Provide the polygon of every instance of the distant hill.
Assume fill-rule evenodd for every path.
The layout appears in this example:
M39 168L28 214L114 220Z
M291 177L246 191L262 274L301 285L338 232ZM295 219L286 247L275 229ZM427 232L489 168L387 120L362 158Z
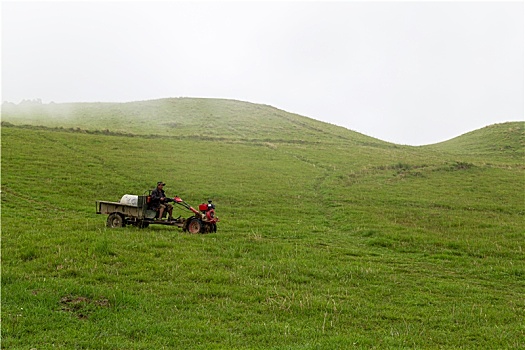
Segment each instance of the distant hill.
M450 140L425 147L429 149L449 152L454 153L459 155L466 154L482 156L499 156L503 155L514 158L523 162L525 155L525 122L509 122L505 123L490 125L480 129L472 131Z
M40 125L50 127L77 128L88 130L105 130L143 135L151 134L165 136L224 138L230 139L291 140L315 141L336 139L356 143L369 143L384 146L388 143L347 129L281 110L270 106L233 100L194 98L169 98L156 100L122 103L75 103L53 104L27 103L18 105L7 103L2 106L2 121L17 124Z
M199 98L166 98L154 100L120 103L55 103L43 104L38 101L26 101L20 104L6 103L2 104L2 121L16 125L29 125L56 128L73 128L88 131L103 131L123 134L213 138L237 140L285 141L306 141L310 142L329 141L353 144L364 144L382 147L392 147L396 145L341 127L284 111L271 106L234 100ZM435 150L458 153L494 154L509 153L522 157L525 149L525 122L510 122L489 126L437 144L423 147Z

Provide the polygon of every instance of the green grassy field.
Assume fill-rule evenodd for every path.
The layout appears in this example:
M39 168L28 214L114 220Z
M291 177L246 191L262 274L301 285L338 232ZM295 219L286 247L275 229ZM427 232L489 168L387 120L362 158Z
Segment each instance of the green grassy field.
M2 349L459 349L519 349L525 347L525 122L494 124L440 144L418 147L395 145L348 130L267 106L236 101L181 98L120 104L3 105L2 113L1 148L2 302ZM160 180L166 182L167 195L178 195L195 206L211 197L217 207L218 233L193 235L165 226L105 228L106 217L95 213L95 200L118 201L123 194L142 194ZM188 215L176 207L175 215Z

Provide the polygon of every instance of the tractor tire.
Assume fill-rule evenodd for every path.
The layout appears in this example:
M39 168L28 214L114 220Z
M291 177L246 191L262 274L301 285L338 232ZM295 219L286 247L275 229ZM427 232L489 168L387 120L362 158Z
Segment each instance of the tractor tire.
M112 228L120 228L125 226L125 222L123 216L117 213L113 213L109 215L106 224L106 226Z
M187 228L190 233L195 234L201 232L202 227L202 223L199 219L195 218L188 223Z

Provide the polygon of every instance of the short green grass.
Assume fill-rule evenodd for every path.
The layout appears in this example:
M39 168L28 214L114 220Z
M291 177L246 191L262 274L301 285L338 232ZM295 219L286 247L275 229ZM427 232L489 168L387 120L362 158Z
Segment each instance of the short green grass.
M128 104L69 105L74 114L55 115L65 105L54 105L55 112L40 116L14 108L2 115L2 349L366 349L517 349L525 347L525 265L523 123L507 123L478 130L446 143L423 147L398 146L268 107L224 100L172 99ZM179 195L194 206L211 197L221 220L216 234L192 235L169 227L107 229L104 216L95 214L95 200L117 201L124 194L142 194L159 180L166 181L168 195ZM217 126L202 129L203 121ZM177 215L187 215L182 209L176 208Z

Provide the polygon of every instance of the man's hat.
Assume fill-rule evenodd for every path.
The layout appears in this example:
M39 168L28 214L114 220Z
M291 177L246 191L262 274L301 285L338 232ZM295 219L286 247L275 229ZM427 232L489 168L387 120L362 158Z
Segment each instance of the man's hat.
M159 181L158 183L157 181L157 186L161 185L165 185L166 184L161 181Z

